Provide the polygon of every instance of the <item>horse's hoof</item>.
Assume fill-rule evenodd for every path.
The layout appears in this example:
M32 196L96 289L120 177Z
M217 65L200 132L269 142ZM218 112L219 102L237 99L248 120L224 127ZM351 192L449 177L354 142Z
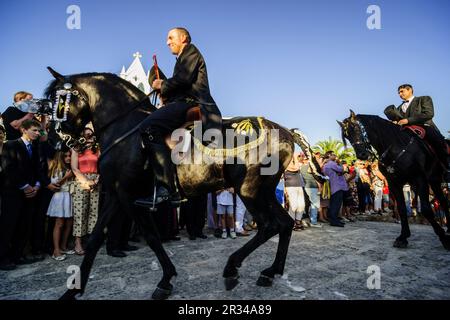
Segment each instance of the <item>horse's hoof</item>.
M446 236L441 239L441 242L446 250L450 250L450 235L444 235Z
M224 280L225 288L228 292L229 291L233 289L238 285L239 281L238 282L239 275L236 276L228 277L227 276Z
M153 293L152 295L152 299L155 300L164 300L168 298L171 294L172 292L172 288L168 289L165 289L157 287Z
M273 280L274 279L267 276L261 274L256 283L259 286L264 287L268 287L272 286Z
M60 300L72 301L77 300L76 297L77 294L81 293L81 291L76 289L70 289L66 291L59 299Z
M393 247L400 248L407 248L408 242L409 241L403 240L395 240L393 244Z

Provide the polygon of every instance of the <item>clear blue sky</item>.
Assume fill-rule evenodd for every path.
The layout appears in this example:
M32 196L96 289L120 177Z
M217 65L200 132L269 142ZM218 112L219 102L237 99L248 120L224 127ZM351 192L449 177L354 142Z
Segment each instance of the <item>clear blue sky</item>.
M450 1L410 0L319 0L311 1L289 0L190 0L150 1L64 0L45 1L1 0L0 5L0 112L10 105L14 92L21 90L31 91L38 98L51 78L45 67L49 65L62 74L93 72L108 72L119 73L122 65L128 66L132 61L134 52L139 51L144 55L142 60L145 68L150 68L152 55L157 54L160 66L167 75L171 75L175 61L165 44L167 31L174 26L184 26L190 30L194 43L202 52L207 62L211 91L224 116L247 115L261 115L288 127L299 127L314 143L329 136L340 137L337 121L348 116L350 106L355 112L381 115L385 105L401 103L395 91L398 85L406 82L414 85L416 95L431 95L435 104L435 121L445 136L450 127ZM76 3L81 9L81 30L66 29L67 7ZM369 14L365 12L371 3L381 8L381 30L369 30L365 24Z

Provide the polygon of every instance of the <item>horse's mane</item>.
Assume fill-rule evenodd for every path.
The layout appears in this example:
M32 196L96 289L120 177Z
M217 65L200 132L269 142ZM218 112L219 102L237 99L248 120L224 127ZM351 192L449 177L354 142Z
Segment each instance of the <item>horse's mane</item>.
M358 113L357 118L362 121L364 125L371 125L376 124L377 127L382 125L381 129L390 131L388 132L390 133L394 133L399 134L397 133L401 131L399 126L391 122L376 115L359 114Z
M409 139L410 134L404 130L398 125L391 122L376 115L370 115L358 114L357 117L362 123L366 129L369 128L375 132L379 139L382 144L390 143L396 138L403 143L407 143Z
M128 90L129 90L138 97L138 100L141 100L145 98L145 93L129 82L123 79L115 74L111 73L103 73L89 72L91 73L86 73L69 75L65 76L67 82L73 83L80 79L86 79L89 81L90 78L94 78L103 77L107 82L114 83L119 83L124 86ZM50 98L57 88L61 84L59 80L55 79L56 80L52 80L44 90L45 97Z

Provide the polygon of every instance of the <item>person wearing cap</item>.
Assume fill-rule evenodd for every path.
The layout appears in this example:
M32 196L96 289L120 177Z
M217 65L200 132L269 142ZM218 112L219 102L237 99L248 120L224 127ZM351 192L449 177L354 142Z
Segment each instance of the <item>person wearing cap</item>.
M432 98L429 96L414 96L413 86L409 84L403 84L398 87L398 93L403 102L397 107L391 105L385 108L384 112L388 119L401 126L417 125L425 129L426 133L425 139L432 147L441 163L448 169L448 162L447 143L437 127L432 120L434 116L434 108Z

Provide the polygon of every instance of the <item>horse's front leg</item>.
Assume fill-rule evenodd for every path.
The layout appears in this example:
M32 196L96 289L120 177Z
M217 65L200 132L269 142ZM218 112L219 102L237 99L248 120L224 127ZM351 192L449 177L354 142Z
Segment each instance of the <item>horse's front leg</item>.
M106 193L105 204L100 209L99 218L89 239L86 248L84 257L80 269L80 288L73 288L66 291L60 300L74 300L78 294L82 295L83 294L89 278L89 274L97 254L104 241L104 230L115 214L121 214L119 211L119 203L116 197L111 195L110 193Z
M397 204L397 208L400 216L401 226L401 233L399 237L397 237L393 244L394 247L399 248L406 248L408 244L407 238L409 238L411 234L410 232L405 201L403 193L403 187L395 184L391 181L389 181L390 190L391 190L396 200Z
M149 213L142 212L138 212L134 215L135 221L139 227L147 243L154 252L157 257L163 270L163 276L152 295L152 299L157 300L163 300L168 298L171 294L173 290L173 286L171 283L172 278L178 276L175 267L163 247L153 220Z

